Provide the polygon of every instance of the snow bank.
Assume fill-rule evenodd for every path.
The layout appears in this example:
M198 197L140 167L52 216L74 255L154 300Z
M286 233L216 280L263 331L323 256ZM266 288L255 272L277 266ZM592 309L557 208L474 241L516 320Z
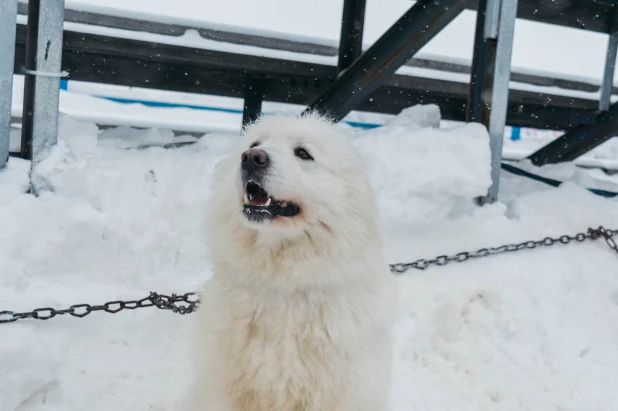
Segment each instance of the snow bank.
M404 277L401 282L406 314L401 322L396 360L394 395L397 410L600 410L612 408L618 397L611 384L617 378L618 310L618 257L600 241L595 243L560 246L449 266ZM501 204L477 210L470 215L418 228L410 235L408 226L389 236L391 260L409 260L413 257L472 250L487 246L574 233L603 224L618 226L618 203L597 197L572 184L562 188L531 193L520 197L507 207Z
M403 307L394 354L396 362L392 392L394 410L609 410L618 400L614 382L618 377L618 284L616 255L600 241L506 255L408 274L400 279ZM95 126L63 117L60 125L61 139L47 160L39 164L32 174L39 196L27 195L29 163L14 159L0 175L0 308L18 311L47 306L62 307L77 303L140 298L152 290L169 293L190 291L211 274L204 252L202 217L209 194L209 178L214 166L238 139L237 135L209 134L194 145L175 149L123 149L141 144L153 131L132 132L128 139L113 133L99 133ZM476 209L466 200L483 193L489 183L487 133L475 125L446 130L436 129L436 108L420 107L407 111L383 129L363 132L348 131L366 159L387 231L389 261L396 262L579 231L599 224L618 225L618 201L599 198L572 183L557 190L505 177L503 191L509 202ZM83 411L175 410L187 382L190 363L188 345L193 319L150 308L115 314L96 313L83 319L61 317L45 322L28 321L0 326L0 409L4 411ZM163 131L154 137L166 139Z
M408 108L381 128L358 133L354 137L359 150L365 158L382 214L390 216L395 221L408 223L438 220L444 218L453 208L459 198L471 199L485 194L490 184L490 162L489 139L486 129L478 124L467 124L447 129L439 129L440 121L440 114L438 106L428 105Z

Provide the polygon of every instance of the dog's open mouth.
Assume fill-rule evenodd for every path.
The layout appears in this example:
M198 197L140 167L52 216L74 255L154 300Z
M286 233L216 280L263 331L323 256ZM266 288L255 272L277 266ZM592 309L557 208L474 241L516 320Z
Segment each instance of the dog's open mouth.
M289 217L293 217L300 213L300 207L292 201L273 199L263 187L253 181L248 181L245 186L245 190L243 212L250 221L259 222L266 220L273 220L276 216Z

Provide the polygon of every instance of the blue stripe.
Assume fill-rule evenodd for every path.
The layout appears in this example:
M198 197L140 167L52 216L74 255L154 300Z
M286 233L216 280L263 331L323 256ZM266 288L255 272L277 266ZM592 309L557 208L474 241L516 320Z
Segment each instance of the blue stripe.
M186 104L172 103L152 101L140 100L129 99L113 97L101 96L94 96L119 103L126 104L140 104L151 107L166 108L185 108L198 110L202 110L223 112L237 114L242 114L242 110L207 106L190 105Z
M95 95L92 97L96 97L123 104L141 104L149 107L166 108L186 108L196 110L212 111L229 113L234 114L243 114L242 110L217 107L174 103L161 102L113 97ZM357 122L350 122L345 122L353 127L368 129L371 129L383 126L380 124ZM68 80L64 79L60 79L60 90L68 90Z
M353 127L363 128L367 129L371 129L380 127L383 126L379 124L367 123L356 122L348 121L346 123Z
M96 97L123 104L141 104L149 107L166 108L186 108L196 110L212 111L229 113L234 114L243 114L242 110L217 107L174 103L130 99L113 97L93 95ZM357 122L345 122L353 127L368 129L371 129L381 127L381 124ZM68 90L68 80L64 79L60 79L60 90Z
M185 108L197 110L213 111L237 114L243 114L242 110L208 106L191 105L187 104L174 103L140 100L102 96L94 96L96 97L124 104L140 104L151 107L166 108ZM354 127L367 129L371 129L381 127L380 124L356 122L345 122Z

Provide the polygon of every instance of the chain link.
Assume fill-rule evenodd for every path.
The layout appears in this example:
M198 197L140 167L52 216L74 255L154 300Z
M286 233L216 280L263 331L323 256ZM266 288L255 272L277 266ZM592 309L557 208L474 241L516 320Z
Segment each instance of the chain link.
M483 248L472 252L465 251L451 256L443 255L430 259L420 259L416 261L408 263L401 263L389 265L391 270L395 275L400 275L411 269L424 270L431 266L444 266L451 262L461 262L509 252L515 252L527 249L533 249L539 247L548 247L557 244L568 244L573 241L581 242L603 238L609 247L618 253L618 247L613 237L618 234L618 230L608 230L601 226L597 229L589 228L586 233L580 233L573 235L564 235L555 238L547 237L541 240L533 241L528 241L516 244L509 244L498 247L490 248Z
M102 311L114 314L126 309L131 310L140 308L155 307L162 310L168 310L181 315L193 313L197 308L199 301L196 293L191 292L180 295L173 294L170 296L151 292L149 296L140 300L124 301L112 301L101 305L79 304L71 306L67 309L39 308L29 312L18 313L10 311L0 311L0 324L13 322L30 318L40 320L47 320L62 315L68 314L75 317L82 318L96 311ZM465 251L450 256L443 255L430 259L420 259L415 262L391 264L389 269L396 275L400 275L411 269L425 270L431 266L443 266L453 262L464 262L472 259L476 259L509 252L513 252L540 247L548 247L557 244L568 244L574 241L581 242L603 238L609 247L618 253L618 245L613 237L618 234L618 230L609 230L602 227L595 229L589 228L587 232L573 235L564 235L556 238L548 237L541 240L524 242L516 244L509 244L498 247L484 248L471 252Z
M111 301L101 305L79 304L70 306L69 309L39 308L29 312L24 312L18 313L10 311L4 311L0 312L0 324L7 323L30 318L40 320L47 320L55 317L59 315L64 315L68 314L75 317L82 318L96 311L103 311L109 313L114 314L126 309L131 310L140 308L155 307L162 310L169 310L177 314L189 314L195 311L199 302L195 293L191 292L181 295L172 294L171 296L151 292L149 296L140 300L122 301Z

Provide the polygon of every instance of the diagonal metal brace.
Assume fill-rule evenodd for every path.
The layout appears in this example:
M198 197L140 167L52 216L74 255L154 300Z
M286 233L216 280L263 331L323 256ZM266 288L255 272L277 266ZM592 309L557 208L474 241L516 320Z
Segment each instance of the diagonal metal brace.
M464 10L472 2L468 0L419 0L383 35L345 71L338 78L328 89L305 110L304 114L315 112L324 114L334 121L339 121L366 99L382 84Z
M618 134L618 103L615 103L610 106L609 110L598 115L595 119L593 124L582 124L569 131L529 156L532 163L538 166L574 160Z

